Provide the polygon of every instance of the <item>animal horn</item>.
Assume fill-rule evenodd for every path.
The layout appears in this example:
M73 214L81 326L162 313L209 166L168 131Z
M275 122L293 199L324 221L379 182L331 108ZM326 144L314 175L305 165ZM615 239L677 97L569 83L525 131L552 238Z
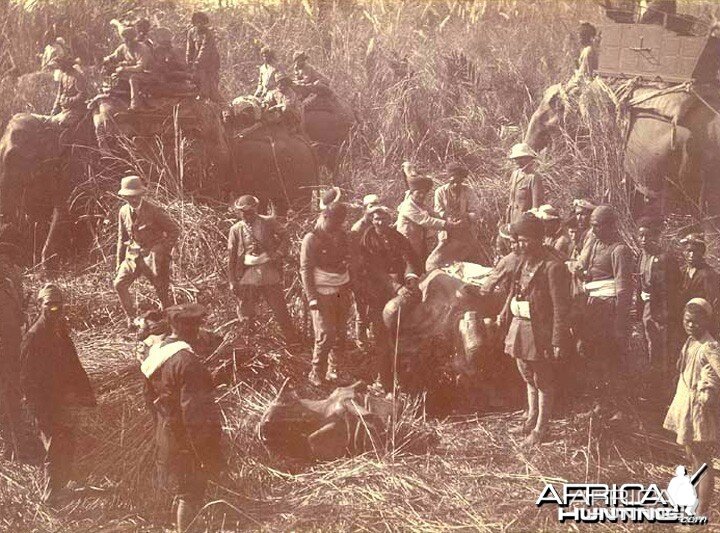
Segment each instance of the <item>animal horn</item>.
M360 380L359 380L352 384L350 388L354 391L356 391L366 386L364 381Z

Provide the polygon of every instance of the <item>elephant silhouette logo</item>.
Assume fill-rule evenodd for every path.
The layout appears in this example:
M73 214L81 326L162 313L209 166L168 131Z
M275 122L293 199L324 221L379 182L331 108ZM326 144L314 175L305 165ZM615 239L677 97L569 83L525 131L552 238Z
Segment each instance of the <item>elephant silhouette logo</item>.
M672 504L677 508L683 507L687 516L694 516L699 502L696 489L696 484L707 467L704 463L692 477L688 475L686 468L683 466L677 466L675 470L675 474L669 483L666 492Z

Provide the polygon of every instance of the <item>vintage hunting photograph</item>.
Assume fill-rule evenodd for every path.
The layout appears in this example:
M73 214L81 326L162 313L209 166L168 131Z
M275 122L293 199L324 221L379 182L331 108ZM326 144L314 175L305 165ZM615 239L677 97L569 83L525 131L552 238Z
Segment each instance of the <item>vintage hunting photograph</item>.
M364 532L720 531L720 509L714 474L720 462L720 0L0 0L0 532Z

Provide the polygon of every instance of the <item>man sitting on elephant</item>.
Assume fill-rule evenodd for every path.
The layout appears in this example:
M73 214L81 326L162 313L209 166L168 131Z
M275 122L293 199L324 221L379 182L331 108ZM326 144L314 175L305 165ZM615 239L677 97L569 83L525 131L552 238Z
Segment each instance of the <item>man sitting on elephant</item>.
M581 22L579 30L579 38L582 48L577 63L577 67L565 90L572 88L583 82L589 81L594 77L598 64L598 53L596 43L597 30L594 25L587 22Z
M134 27L121 27L120 32L123 42L114 52L103 59L104 64L117 64L114 76L128 80L130 88L130 110L142 109L143 105L141 94L141 86L154 80L155 76L151 72L153 65L153 58L151 49L145 44L137 41L137 32Z
M129 289L132 283L140 276L145 276L152 284L163 307L167 307L170 303L169 287L171 252L180 234L180 228L163 209L144 198L146 189L139 176L128 176L122 179L121 188L118 193L126 202L118 212L117 275L113 283L127 317L129 327L134 327L135 307Z
M299 99L292 86L292 82L289 76L282 74L277 79L277 87L266 93L263 104L266 110L266 116L270 117L271 122L281 122L285 124L291 132L303 132L303 111L302 104Z
M308 55L304 52L295 52L293 56L294 74L295 78L294 83L299 93L306 99L304 103L308 104L319 96L327 96L331 95L330 84L329 80L308 62Z
M277 78L282 74L282 70L277 62L277 57L275 51L269 47L265 46L260 51L263 62L259 68L259 73L258 84L254 96L262 99L266 96L268 92L276 88L277 84Z
M75 64L72 58L63 54L58 54L49 62L48 66L57 69L58 75L58 89L51 115L51 121L65 129L71 128L79 123L88 111L86 107L87 93L87 82L85 76L79 69L75 68Z
M393 212L385 206L377 205L369 210L373 226L366 229L361 238L359 250L361 274L358 281L369 309L368 316L374 336L375 370L379 373L380 383L386 393L392 394L393 386L392 351L389 332L383 321L383 310L388 301L399 294L409 295L417 291L419 277L415 267L417 263L411 246L408 240L392 227Z

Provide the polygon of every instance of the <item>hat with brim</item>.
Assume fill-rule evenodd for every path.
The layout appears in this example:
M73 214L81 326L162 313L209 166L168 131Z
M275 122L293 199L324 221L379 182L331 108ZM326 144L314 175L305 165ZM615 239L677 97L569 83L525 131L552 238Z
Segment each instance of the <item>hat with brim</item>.
M329 189L323 192L320 198L320 209L325 209L334 203L341 201L342 197L342 193L340 187L334 186Z
M574 199L573 202L573 207L578 208L580 208L587 211L591 211L595 209L597 206L589 201L585 199Z
M243 195L238 198L234 203L234 207L236 210L243 211L251 209L256 209L259 204L258 198L252 195Z
M381 205L373 205L368 211L369 215L379 214L383 214L391 218L394 216L393 211L389 208L385 206Z
M560 212L555 208L549 204L545 204L537 208L535 215L541 220L546 221L559 220L561 219Z
M206 310L204 306L196 303L188 303L172 306L166 309L166 313L168 318L171 323L200 321L206 316Z
M511 229L511 224L503 224L499 226L498 231L498 237L506 240L510 240L512 237Z
M121 183L121 187L117 194L120 196L140 196L146 194L146 188L142 180L139 176L127 176L122 179Z
M363 206L366 208L373 205L380 203L380 199L379 195L375 194L368 194L363 197L362 202Z
M55 303L59 304L63 303L64 299L63 294L61 290L57 285L51 284L45 284L39 291L37 296L37 300L42 304L47 303Z
M516 143L512 148L510 153L508 157L509 159L530 158L536 158L537 155L533 149L526 143Z
M307 60L308 58L307 54L305 52L301 51L296 51L293 55L293 59L292 57L293 63L294 63L301 60Z
M684 246L697 246L706 247L706 242L703 234L697 233L690 233L680 240L680 244Z
M414 176L408 180L408 187L410 191L428 191L432 189L434 184L432 179L428 177L424 176Z

